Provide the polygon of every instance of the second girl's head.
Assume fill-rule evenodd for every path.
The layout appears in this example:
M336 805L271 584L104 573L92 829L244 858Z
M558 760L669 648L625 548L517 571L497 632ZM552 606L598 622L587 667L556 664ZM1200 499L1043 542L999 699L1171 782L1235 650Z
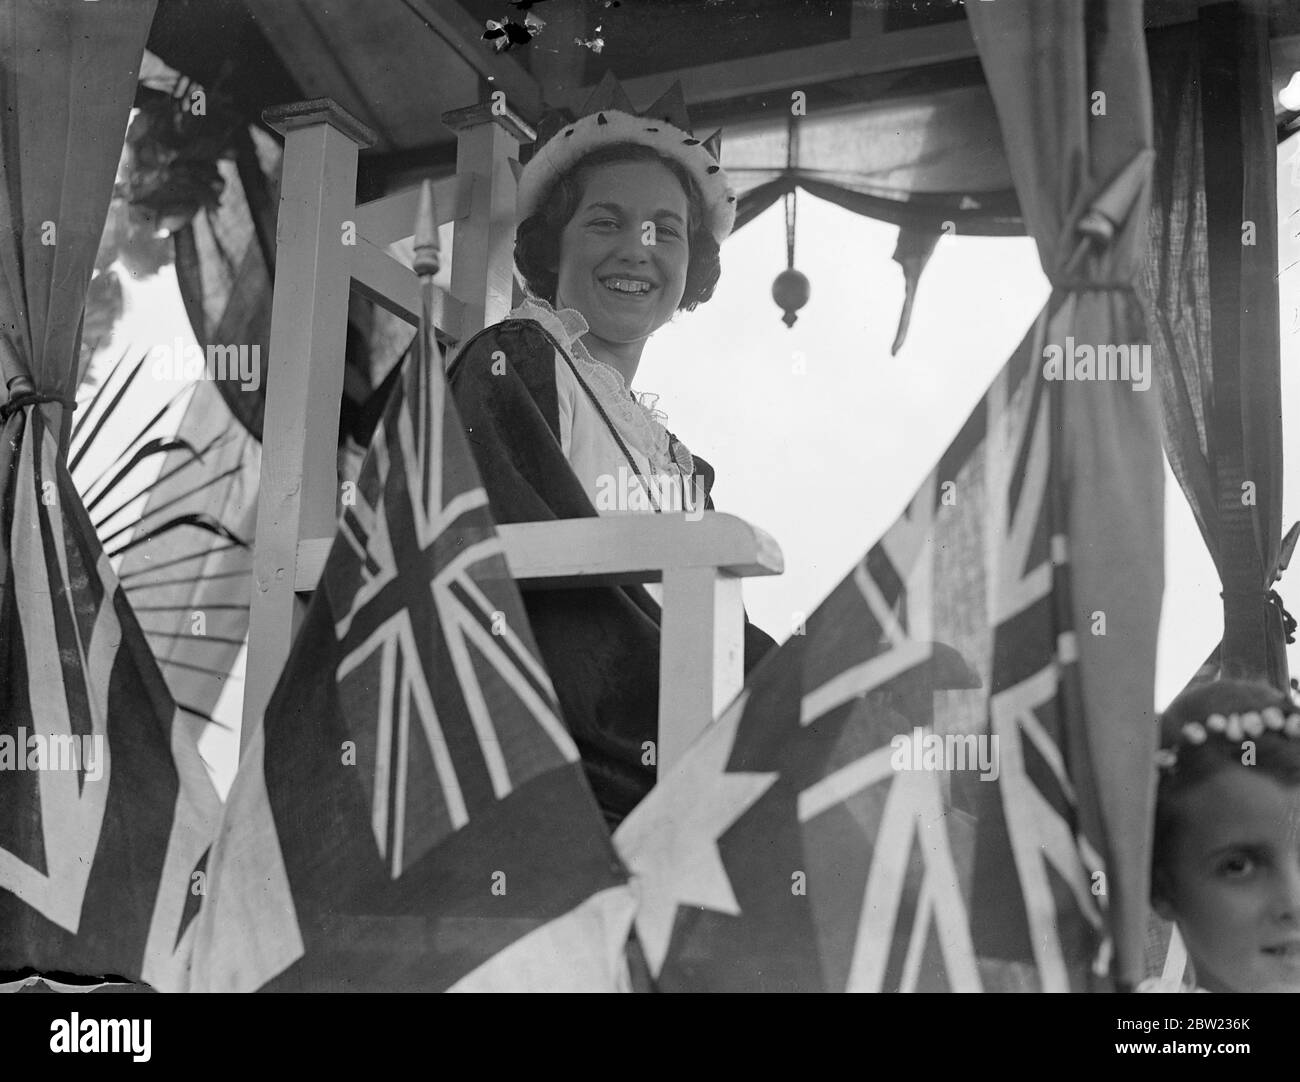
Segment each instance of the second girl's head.
M1234 680L1220 680L1190 688L1172 702L1161 718L1162 764L1157 795L1152 887L1152 899L1158 913L1177 924L1193 962L1198 983L1211 991L1300 991L1300 715L1288 697L1265 684Z
M558 307L576 308L586 318L592 333L607 342L623 344L644 340L681 309L689 310L711 297L720 273L719 246L704 222L703 198L688 170L648 146L622 142L590 152L557 179L538 211L519 224L514 259L530 291Z

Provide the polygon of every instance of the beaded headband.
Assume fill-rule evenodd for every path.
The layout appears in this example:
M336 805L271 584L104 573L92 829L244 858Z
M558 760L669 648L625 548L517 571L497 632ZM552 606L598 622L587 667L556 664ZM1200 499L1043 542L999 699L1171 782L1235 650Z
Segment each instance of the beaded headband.
M719 244L729 235L735 223L737 196L720 164L721 129L704 139L693 136L680 82L675 82L659 99L642 113L635 112L618 80L608 70L576 120L552 112L539 127L537 149L526 164L510 161L517 180L517 221L523 221L538 209L556 179L588 152L600 146L629 142L650 146L685 167L699 186L704 202L705 225Z
M1288 738L1300 738L1300 713L1287 714L1278 706L1271 706L1262 710L1228 714L1210 714L1203 723L1190 721L1181 728L1178 746L1156 750L1155 761L1160 770L1170 770L1177 764L1177 747L1184 743L1199 745L1205 743L1211 733L1220 735L1233 744L1258 736L1270 730Z

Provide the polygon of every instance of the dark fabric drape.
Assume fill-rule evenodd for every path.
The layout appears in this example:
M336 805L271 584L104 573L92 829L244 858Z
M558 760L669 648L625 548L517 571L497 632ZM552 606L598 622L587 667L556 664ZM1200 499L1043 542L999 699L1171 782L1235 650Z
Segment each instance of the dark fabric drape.
M788 192L800 189L854 213L910 228L942 234L945 223L951 223L947 231L968 235L993 236L1024 235L1025 229L1013 191L987 193L978 200L948 195L911 194L901 198L887 198L842 187L795 172L768 182L739 196L735 230L741 229Z
M1281 537L1282 461L1280 383L1280 337L1277 287L1276 192L1276 151L1267 14L1245 4L1231 3L1203 9L1200 14L1201 97L1206 160L1213 165L1205 173L1214 387L1215 467L1218 495L1225 625L1221 670L1226 675L1266 675L1282 689L1288 686L1280 607L1267 603L1263 591L1271 585Z
M1241 5L1225 4L1202 10L1200 21L1150 34L1157 158L1148 231L1149 253L1138 283L1148 311L1166 455L1191 507L1224 588L1225 638L1220 658L1221 671L1262 676L1285 689L1288 677L1281 606L1265 596L1277 575L1280 555L1282 465L1276 212L1276 159L1266 19Z
M258 344L264 361L269 361L268 353L274 252L267 254L266 237L274 238L278 174L265 175L253 143L246 133L234 143L234 163L222 163L226 186L219 207L199 211L190 223L173 235L180 293L199 345L235 343ZM260 441L265 405L265 378L254 391L241 386L239 379L212 380L232 416Z
M926 224L939 231L944 220L957 223L958 232L980 234L1022 233L1014 188L993 98L983 84L937 89L931 84L911 95L898 93L875 99L865 90L863 100L838 109L814 108L805 115L798 112L799 103L792 99L790 124L723 130L721 161L739 196L737 228L747 221L746 206L767 206L793 184L855 212L899 224Z
M1213 447L1210 417L1212 394L1209 287L1199 90L1196 25L1185 25L1152 34L1149 40L1154 113L1162 118L1154 131L1155 161L1148 229L1148 255L1137 284L1146 306L1153 354L1154 377L1160 396L1164 445L1171 468L1187 497L1211 556L1221 572L1217 497L1211 464Z

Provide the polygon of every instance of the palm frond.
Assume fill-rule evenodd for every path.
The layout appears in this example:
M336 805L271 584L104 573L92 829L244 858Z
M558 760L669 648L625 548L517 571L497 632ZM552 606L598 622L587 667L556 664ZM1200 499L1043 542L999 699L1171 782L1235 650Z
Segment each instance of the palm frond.
M108 373L96 389L89 403L76 419L70 434L70 443L75 442L90 416L94 413L97 405L128 355L129 350L125 349L110 368Z
M190 604L180 605L133 605L133 610L138 612L196 611L197 609L212 610L243 611L249 607L245 604L233 603L213 603L201 605Z
M185 576L141 584L125 588L128 594L134 594L150 589L176 585L184 585L226 578L247 577L251 576L251 567L240 570L192 576Z
M159 661L159 665L178 667L212 676L223 680L229 676L229 670L211 668L170 658L164 658Z
M193 458L200 458L199 452L187 440L177 437L170 438L156 437L142 446L131 458L112 478L93 499L89 500L85 505L87 511L93 510L140 462L152 456L169 452L173 450L188 450ZM96 480L103 480L107 472Z
M212 715L181 702L176 702L176 706L183 711L228 731L233 732L234 727L213 717ZM211 764L199 754L205 766L211 769Z
M74 471L103 428L143 368L147 354L141 354L135 366L127 375L113 397L99 413L94 425L71 457L68 467L70 473ZM90 416L89 411L86 415L87 421Z
M152 630L144 626L142 629L146 635L161 638L173 638L196 642L211 642L219 644L242 646L246 640L241 638L208 634L202 635L194 635L184 632ZM205 608L201 605L197 605L196 610Z
M229 431L215 436L195 452L195 454L169 469L164 468L157 477L134 493L122 500L115 511L106 514L97 527L108 521L118 512L128 507L136 500L151 493L165 481L196 464L203 464L203 456L216 447L232 438L232 433ZM201 491L204 486L200 486L196 491Z
M176 402L176 401L191 388L182 387L141 427L138 433L119 453L98 477L86 486L83 491L83 495L87 495L94 490L97 485L101 484L110 471L115 467L143 441L149 434L153 427Z
M155 515L199 493L229 476L242 470L242 465L237 464L222 472L207 479L195 487L145 511L144 518ZM128 508L148 487L123 502L93 523L97 531L102 531L114 517ZM101 541L106 544L139 525L140 519L107 534L101 533Z
M236 548L248 548L244 543L235 544L215 545L210 548L201 550L165 561L156 565L118 574L119 581L124 583L142 576L155 573L163 569L193 560L205 558L216 553Z
M206 513L190 513L173 518L147 533L131 540L106 553L111 559L180 527L192 526L209 532L232 541L241 547L248 548L248 543L236 535L212 516ZM217 607L235 609L247 608L247 605L226 605L218 606L208 605L208 609ZM124 531L119 530L114 536Z

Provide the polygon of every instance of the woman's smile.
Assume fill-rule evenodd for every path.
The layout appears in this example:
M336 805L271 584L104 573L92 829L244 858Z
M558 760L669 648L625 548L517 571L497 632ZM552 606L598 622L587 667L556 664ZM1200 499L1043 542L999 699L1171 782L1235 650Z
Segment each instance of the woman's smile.
M600 280L601 284L620 298L642 300L648 298L657 287L651 282L645 279L620 276L612 276Z

